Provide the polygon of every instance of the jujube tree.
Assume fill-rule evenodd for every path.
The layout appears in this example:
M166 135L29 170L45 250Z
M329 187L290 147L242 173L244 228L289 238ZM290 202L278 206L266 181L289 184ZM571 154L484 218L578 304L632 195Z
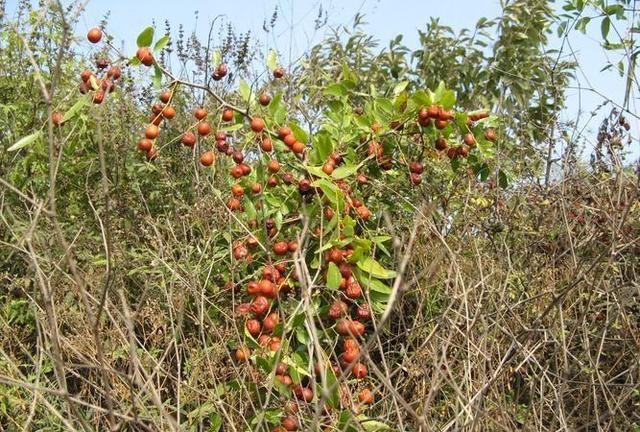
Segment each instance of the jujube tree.
M236 91L223 97L210 86L180 79L158 60L157 53L167 45L168 35L153 43L153 28L147 28L139 35L137 52L131 59L116 53L114 62L104 61L80 74L79 91L96 104L103 103L121 78L123 65L153 68L158 97L151 107L147 125L140 125L142 134L131 141L150 162L162 160L164 146L182 146L192 151L204 172L221 177L228 190L211 190L213 203L226 205L230 223L228 240L229 259L217 270L221 289L225 291L242 332L238 340L228 341L234 361L262 370L255 396L265 410L255 421L271 423L275 430L299 430L314 412L327 425L345 420L375 404L376 358L367 350L373 337L381 334L394 304L389 300L400 281L392 240L382 216L397 197L388 197L391 190L401 199L418 198L424 184L442 181L436 170L448 169L455 175L480 175L486 168L485 157L498 139L496 119L483 109L472 112L456 111L456 94L441 83L437 88L408 91L408 82L399 82L389 94L359 90L347 65L337 80L315 90L323 103L312 108L320 115L311 121L299 107L304 95L294 102L283 90L288 76L272 50L266 61L270 73L251 85L241 80ZM178 96L187 97L187 89L205 92L206 104L196 104L192 112L177 112L172 101ZM185 115L190 126L174 137L164 132L166 123ZM218 82L229 76L229 67L216 55L211 79ZM101 43L103 31L94 27L86 36L91 43Z

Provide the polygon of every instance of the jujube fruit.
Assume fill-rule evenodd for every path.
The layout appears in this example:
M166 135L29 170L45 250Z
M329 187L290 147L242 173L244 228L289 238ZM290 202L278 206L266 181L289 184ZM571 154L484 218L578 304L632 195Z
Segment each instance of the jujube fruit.
M202 165L207 167L212 165L214 163L215 157L214 153L212 151L208 151L204 153L200 156L200 161Z
M269 298L275 298L277 295L277 290L275 285L272 281L267 279L262 279L258 284L258 288L261 294L266 297Z
M293 416L287 416L283 418L282 417L281 424L285 429L287 431L297 431L299 426L297 418Z
M207 116L207 112L205 109L201 108L198 108L194 110L194 117L198 120L202 120Z
M196 135L193 133L189 131L184 133L181 139L182 144L186 146L191 147L195 145L196 141Z
M87 39L92 43L98 43L102 38L102 30L99 28L91 28L87 34Z
M107 72L107 76L110 77L114 80L118 80L121 76L121 71L120 67L116 66L111 66Z
M249 281L247 284L247 293L250 295L256 295L261 293L261 291L259 283L255 281Z
M279 317L277 313L272 313L265 317L263 321L263 326L265 331L270 333L275 327L279 322Z
M138 142L138 149L145 152L149 151L153 146L153 142L150 139L144 138Z
M82 81L86 83L86 81L87 83L93 74L93 72L89 70L83 70L80 75Z
M261 149L266 152L271 152L273 149L273 147L271 139L267 137L266 137L262 139L261 144Z
M204 136L208 135L211 131L211 127L208 122L202 121L197 125L197 130L199 135Z
M166 104L167 103L171 100L172 94L172 92L168 90L164 90L159 96L160 101L161 101Z
M255 337L260 334L261 330L261 325L259 321L255 319L249 319L251 320L247 320L246 325L247 332L251 335Z
M244 346L237 348L235 352L235 357L237 361L244 362L248 361L250 357L250 351L248 347Z
M268 94L264 93L262 94L261 94L259 98L259 102L262 106L266 106L270 103L271 99L271 98Z
M103 90L99 90L95 92L93 96L93 102L96 104L101 104L103 101L105 96L105 92Z
M269 171L273 173L275 173L279 171L280 169L280 165L278 161L274 159L272 159L268 161L267 166Z
M232 153L232 157L235 163L239 164L243 163L244 159L244 156L242 152L237 150L236 150Z
M236 211L240 210L241 206L241 204L240 200L234 197L232 197L228 199L227 203L227 207L232 211Z
M59 112L53 112L51 116L51 119L52 123L56 126L60 126L62 122L63 116L63 114Z
M136 55L136 56L144 66L151 66L153 63L153 55L149 47L142 47L137 50Z
M225 109L225 111L224 109L221 116L222 120L223 121L228 122L232 121L234 117L234 113L233 110L229 109Z
M293 134L292 133L291 129L285 126L281 126L278 130L278 136L280 139L284 139L287 135Z
M294 135L293 134L289 134L285 136L283 140L284 144L288 146L288 147L292 147L296 142L297 141Z
M231 175L235 178L239 178L243 176L244 174L242 169L243 168L238 165L234 165L230 170Z
M357 360L359 356L359 351L354 349L350 350L348 350L343 352L341 359L346 365L349 365Z
M175 108L171 107L172 106L168 106L164 108L162 112L163 117L169 120L173 119L175 117L176 113Z
M251 173L252 169L250 166L244 163L241 163L237 165L241 168L243 175L248 175Z
M251 121L250 126L253 131L257 133L261 132L265 127L265 123L262 119L258 117L254 117Z
M332 174L334 170L334 166L333 162L327 162L323 165L322 170L325 174L330 175Z
M273 72L273 76L276 78L281 78L284 76L285 72L283 68L281 67L276 67Z
M368 372L366 365L365 365L361 363L358 363L353 367L352 372L353 376L358 379L362 379L365 378Z
M424 168L422 163L418 161L414 161L409 164L409 169L411 173L421 174L422 173Z
M288 246L287 242L283 241L274 244L272 248L273 252L277 255L285 255L288 251Z
M298 141L295 141L293 145L291 146L291 150L296 154L300 154L304 152L305 148L305 145L302 143Z
M159 134L159 130L158 126L151 124L147 126L145 130L145 134L146 138L153 140L157 138Z
M485 131L485 137L488 141L495 142L497 138L497 137L496 133L494 129L490 128Z
M251 311L255 314L259 316L265 315L269 308L269 302L267 298L263 296L256 296L251 303Z
M474 135L471 133L467 133L463 136L463 140L466 145L470 146L474 146L476 143L476 141Z
M369 405L374 403L375 399L373 392L370 389L366 388L362 390L361 390L358 396L359 401L364 404L369 404Z
M282 362L279 362L276 366L275 373L281 375L286 375L288 371L288 365Z
M243 196L244 192L244 188L239 184L234 184L231 188L232 193L237 197L239 197Z

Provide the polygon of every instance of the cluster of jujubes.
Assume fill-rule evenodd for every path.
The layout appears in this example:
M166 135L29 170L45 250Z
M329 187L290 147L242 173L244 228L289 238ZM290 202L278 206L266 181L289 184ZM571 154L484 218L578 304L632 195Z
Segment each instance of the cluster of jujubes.
M79 91L83 94L91 93L92 101L96 104L101 104L104 100L107 94L115 90L116 83L120 78L122 74L121 68L116 65L110 64L109 60L103 57L99 57L96 61L96 71L88 69L81 72L80 77ZM102 30L98 28L93 28L87 33L87 38L90 42L95 44L101 41L103 36Z
M368 352L362 346L372 334L376 317L384 309L384 302L373 291L390 293L384 281L394 276L375 260L382 245L372 247L386 237L377 217L382 208L377 182L398 178L418 189L424 180L426 155L462 163L481 140L484 145L498 140L485 111L463 113L454 111L450 96L443 105L435 92L424 93L409 105L405 101L389 120L380 121L361 107L353 109L345 102L346 109L323 118L324 141L310 136L298 126L295 113L287 113L281 94L272 92L286 72L280 67L272 69L272 80L247 107L239 108L217 96L219 121L209 123L210 114L203 106L193 110L193 123L174 140L197 153L203 169L216 169L217 179L228 182L228 195L215 194L226 205L230 229L229 260L219 270L219 284L232 293L234 314L241 321L242 337L232 349L234 361L251 368L271 364L271 375L263 375L261 389L274 388L283 414L273 431L296 431L305 424L299 410L323 400L326 405L320 408L329 424L333 408L347 408L361 410L375 403ZM156 143L163 122L177 116L172 101L180 86L201 86L171 78L171 88L160 93L137 147L151 160L157 158ZM139 48L136 56L140 63L148 66L156 62L149 48ZM231 73L225 63L216 66L210 77L216 82ZM319 388L329 382L334 384L325 390L339 397L326 399ZM309 340L313 337L322 349L310 355ZM304 304L312 304L313 314L299 312ZM98 42L102 36L91 30L89 40ZM335 140L327 137L344 127ZM114 69L106 78L117 80ZM404 172L408 177L385 174ZM275 381L267 383L267 376L275 376ZM329 109L343 107L338 102Z

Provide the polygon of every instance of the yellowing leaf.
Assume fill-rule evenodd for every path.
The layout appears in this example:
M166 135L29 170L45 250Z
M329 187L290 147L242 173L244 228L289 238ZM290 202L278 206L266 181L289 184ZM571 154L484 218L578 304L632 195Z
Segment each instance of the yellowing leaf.
M6 150L10 152L16 151L25 147L33 143L42 136L42 131L38 131L22 138L15 143Z
M396 277L396 272L391 270L386 269L379 263L375 259L368 257L364 257L357 262L357 266L365 273L377 278L382 279L388 279Z
M327 287L332 290L337 290L340 286L341 275L340 271L338 267L334 262L330 262L328 266L327 275Z
M277 67L277 54L275 50L271 49L267 57L266 63L269 70L269 71L273 72Z

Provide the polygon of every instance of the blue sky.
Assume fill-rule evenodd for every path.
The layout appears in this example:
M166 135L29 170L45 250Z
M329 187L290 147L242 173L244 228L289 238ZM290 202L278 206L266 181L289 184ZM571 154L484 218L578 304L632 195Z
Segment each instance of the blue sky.
M194 12L199 11L196 32L204 38L208 30L208 23L219 14L239 31L252 30L266 47L274 47L287 58L290 52L294 58L315 42L319 41L328 28L350 23L357 12L364 13L368 31L384 44L401 32L404 36L404 43L410 47L416 47L418 39L416 30L423 27L431 16L440 17L442 23L450 26L457 30L466 27L473 27L479 18L500 15L500 0L306 0L229 0L225 1L199 0L91 0L75 31L83 37L87 30L97 24L107 11L111 11L109 22L109 32L125 42L125 46L132 52L137 34L154 19L160 25L168 18L175 28L181 23L189 33L196 24ZM615 71L599 72L608 59L599 45L600 39L599 24L590 26L588 35L574 34L569 41L581 65L574 87L592 88L621 104L624 94L624 81ZM584 112L580 119L579 131L585 126L583 136L589 141L593 141L601 118L609 108L599 111L600 116L591 119L590 112L601 104L603 98L592 91L569 89L567 108L563 115L563 120L575 120L579 111ZM264 18L268 19L277 5L280 17L274 35L266 36L262 29ZM328 14L328 25L316 33L313 24L321 6ZM7 0L7 11L10 17L18 0ZM633 125L634 136L638 136L638 125L636 121ZM640 154L636 141L634 155Z

